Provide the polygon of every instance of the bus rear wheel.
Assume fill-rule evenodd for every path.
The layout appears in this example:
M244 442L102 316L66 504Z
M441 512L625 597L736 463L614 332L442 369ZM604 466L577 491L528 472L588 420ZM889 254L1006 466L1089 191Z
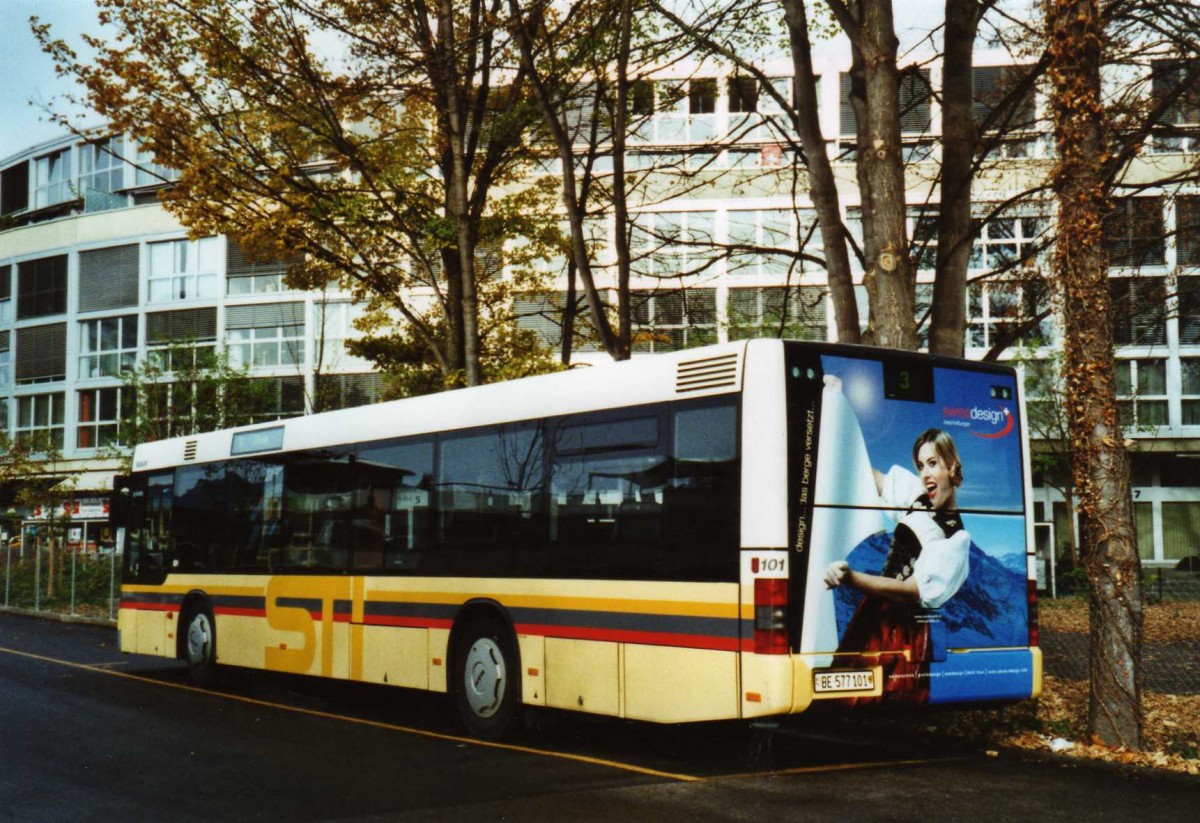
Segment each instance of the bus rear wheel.
M216 660L216 634L215 621L211 612L207 607L201 607L192 612L187 621L184 639L184 654L189 670L189 678L194 685L206 688L216 683L218 667Z
M490 618L475 618L461 628L455 647L455 700L460 718L470 733L483 738L497 738L503 736L516 717L520 701L519 661L511 635L498 620Z

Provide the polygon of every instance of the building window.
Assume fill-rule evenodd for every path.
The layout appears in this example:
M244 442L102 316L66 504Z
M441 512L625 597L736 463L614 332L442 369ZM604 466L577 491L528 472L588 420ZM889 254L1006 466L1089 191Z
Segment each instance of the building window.
M67 258L65 254L31 261L23 262L18 265L17 290L17 319L21 320L65 313L67 292Z
M27 210L29 203L29 184L30 162L28 160L8 167L0 171L0 215L9 215Z
M276 378L254 378L249 381L251 388L248 403L248 424L272 421L301 415L305 413L305 391L303 378L298 376L289 376Z
M938 216L936 210L914 209L909 214L911 245L910 253L917 269L921 270L932 271L936 269L938 229Z
M1037 244L1045 227L1046 222L1042 217L1026 216L1022 217L995 217L979 223L978 234L973 246L969 262L969 269L994 272L1009 270L1016 267L1033 266L1038 251Z
M667 292L635 292L631 297L633 320L633 350L637 352L665 352L715 343L717 338L716 328L715 289L681 289Z
M1200 140L1195 132L1195 127L1200 124L1200 89L1194 85L1176 97L1179 88L1188 83L1188 78L1195 66L1194 60L1182 59L1166 59L1151 61L1151 99L1153 103L1168 97L1176 98L1157 122L1151 145L1153 151L1161 153L1191 152L1200 147Z
M35 187L34 192L34 208L40 208L68 201L76 196L71 184L71 150L68 148L52 154L37 158L34 162Z
M65 424L64 405L64 395L59 393L17 397L17 419L13 434L20 440L32 443L35 448L60 450L63 448Z
M221 268L221 240L212 236L198 241L178 240L150 244L149 302L163 302L217 297L219 273Z
M371 369L371 362L349 354L346 349L347 340L360 336L353 324L363 316L367 308L366 303L332 302L330 303L315 303L313 307L313 324L314 336L321 348L321 361L320 366L323 370L352 368Z
M1166 326L1167 280L1161 277L1124 277L1109 279L1114 343L1121 345L1161 345L1166 343Z
M1178 196L1175 201L1176 209L1176 232L1175 236L1177 265L1182 266L1200 266L1200 195Z
M0 387L10 386L12 377L11 367L12 363L11 340L11 332L3 329L0 333Z
M1192 501L1182 502L1173 502L1163 501L1162 506L1163 546L1163 560L1177 561L1195 554L1197 545L1200 545L1200 503Z
M1165 264L1166 235L1163 217L1163 200L1159 197L1126 197L1114 199L1114 210L1104 219L1104 230L1111 266L1133 268L1145 266L1160 266Z
M1116 361L1116 374L1118 401L1122 426L1138 429L1168 425L1168 404L1166 384L1166 359L1124 359Z
M84 199L85 211L92 212L125 207L128 198L119 193L125 186L123 152L123 137L115 136L102 141L83 144L80 148L80 176L79 189Z
M78 392L77 448L102 448L121 444L119 435L122 421L132 419L134 411L133 389L128 387L115 387L89 390Z
M181 174L176 170L170 169L163 165L156 163L152 153L139 146L136 153L135 162L135 185L139 187L157 186L177 180Z
M715 234L715 212L701 212L642 212L636 216L630 241L634 272L643 276L672 277L697 273L713 261L712 245Z
M348 408L372 404L383 400L383 382L379 373L360 373L356 374L317 374L316 387L319 411Z
M1034 319L1044 311L1049 301L1046 284L1041 280L1019 281L976 281L967 284L968 314L968 347L990 348L1000 343L1014 343L1020 340L1033 345L1045 344L1049 338L1049 319L1034 323Z
M164 371L187 370L193 368L205 368L215 363L216 325L216 311L213 307L175 311L147 313L146 318L146 330L147 360L152 367Z
M66 345L66 322L16 329L15 363L16 367L16 383L23 385L59 381L65 379L67 358Z
M1177 313L1178 319L1179 341L1180 345L1200 345L1200 276L1181 276L1177 280L1178 308Z
M715 106L717 94L717 84L714 78L696 78L689 80L675 80L655 81L652 86L635 84L632 89L632 107L634 115L643 119L635 125L631 136L634 141L668 143L706 142L715 134Z
M804 264L796 256L801 244L812 239L816 216L813 210L762 209L758 210L732 210L728 212L727 230L728 234L727 272L732 275L777 278L804 271Z
M230 296L237 296L281 292L285 287L283 281L288 265L298 262L298 259L275 261L252 260L237 243L229 238L226 248L226 267L227 291Z
M972 72L973 98L972 105L972 115L977 126L982 127L986 124L990 130L1030 129L1035 125L1035 99L1032 85L1022 90L1022 86L1030 75L1032 67L1007 65L992 67L973 67Z
M927 134L931 126L931 107L932 91L930 70L926 68L914 68L901 72L899 94L902 133L911 135ZM852 144L857 140L857 116L852 103L852 79L850 74L842 73L841 79L840 134L845 142Z
M754 113L758 111L759 88L757 79L750 77L732 77L727 80L728 88L728 109L730 113Z
M228 307L226 314L226 347L230 364L235 368L294 366L304 363L305 328L302 303Z
M11 295L12 273L13 267L9 265L0 266L0 325L7 325L11 324L13 320Z
M812 286L797 287L739 288L729 290L728 307L729 340L768 337L811 340L828 340L827 293L823 288Z
M1181 358L1181 402L1182 426L1200 426L1200 358Z
M90 320L80 323L80 349L79 378L114 377L130 372L135 368L138 342L137 316L127 316Z

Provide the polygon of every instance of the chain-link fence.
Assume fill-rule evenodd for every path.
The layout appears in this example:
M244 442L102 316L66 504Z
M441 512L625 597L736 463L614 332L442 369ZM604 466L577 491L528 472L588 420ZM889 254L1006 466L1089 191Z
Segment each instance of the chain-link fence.
M1166 694L1200 694L1200 569L1183 564L1178 567L1155 567L1142 570L1145 604L1141 676L1142 686L1145 690ZM1040 605L1041 641L1046 674L1073 680L1086 680L1089 676L1089 609L1086 591L1083 586L1062 586L1060 578L1059 595L1066 589L1075 589L1071 594L1051 599L1043 595Z
M90 551L73 546L53 545L40 541L26 541L26 545L11 545L4 552L2 575L2 605L9 608L50 612L66 615L115 620L119 604L121 555L111 551Z

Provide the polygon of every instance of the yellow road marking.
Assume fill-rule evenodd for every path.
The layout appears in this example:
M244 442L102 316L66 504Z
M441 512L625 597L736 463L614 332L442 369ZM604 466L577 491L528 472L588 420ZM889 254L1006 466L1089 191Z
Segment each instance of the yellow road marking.
M666 772L604 759L445 734L420 729L270 702L221 692L210 691L189 685L169 682L88 664L82 664L8 648L0 647L1 653L109 676L231 700L245 704L281 710L314 717L348 722L369 727L406 733L427 738L567 760L617 769L655 777L685 782L696 782L704 779L696 776Z
M929 758L927 759L909 759L885 761L872 761L852 763L801 767L724 775L708 780L732 780L756 777L811 774L832 772L926 764L936 762L940 763L963 759L961 758Z

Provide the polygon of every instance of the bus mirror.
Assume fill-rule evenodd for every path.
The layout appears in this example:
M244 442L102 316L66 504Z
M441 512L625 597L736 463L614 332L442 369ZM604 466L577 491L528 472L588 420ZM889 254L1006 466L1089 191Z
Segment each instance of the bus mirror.
M109 513L109 523L116 528L127 527L129 518L132 501L131 478L127 476L115 476L113 483L113 492L110 498Z

